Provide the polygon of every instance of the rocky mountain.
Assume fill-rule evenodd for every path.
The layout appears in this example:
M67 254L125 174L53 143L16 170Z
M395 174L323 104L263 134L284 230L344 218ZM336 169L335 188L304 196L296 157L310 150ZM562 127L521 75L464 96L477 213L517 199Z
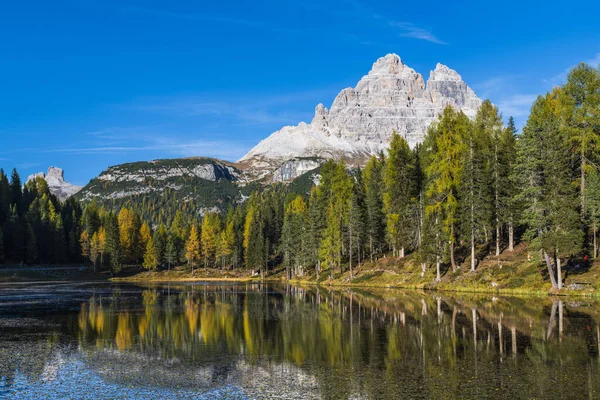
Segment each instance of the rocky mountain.
M320 103L316 108L313 122L284 127L262 141L236 163L207 158L190 158L131 163L110 167L87 185L76 197L85 200L96 199L117 204L135 200L144 194L145 201L165 202L159 198L167 195L198 210L201 214L207 210L223 210L230 204L243 201L258 185L292 182L291 189L304 193L319 179L318 169L325 160L331 158L342 158L353 164L359 164L372 154L387 150L393 130L405 137L412 147L422 141L428 127L446 106L452 105L474 118L481 101L456 72L440 63L431 73L426 83L420 74L402 62L398 55L388 54L375 62L370 72L361 79L355 87L341 90L329 110Z
M426 83L420 74L402 62L397 54L389 54L375 61L370 72L359 81L356 87L342 90L335 99L329 110L320 103L316 108L314 118L310 124L302 123L296 126L287 126L267 137L237 162L252 176L263 177L290 159L299 157L342 158L352 162L360 162L369 156L387 148L393 131L405 137L411 147L422 141L428 127L446 106L452 105L473 118L482 102L462 79L458 72L438 63Z
M47 182L50 192L55 195L61 200L63 201L79 192L83 188L80 186L74 185L65 181L64 176L64 172L61 168L49 167L48 172L46 173L41 172L28 176L27 182L35 179L39 177L44 179Z
M160 198L164 195L169 195L170 200L193 204L197 207L200 214L214 210L224 210L231 204L243 201L251 192L255 186L247 181L244 173L232 164L227 162L210 158L168 159L129 163L110 167L88 183L76 197L84 201L95 199L102 203L110 202L118 204L131 200L140 195L146 195L146 198L155 199Z

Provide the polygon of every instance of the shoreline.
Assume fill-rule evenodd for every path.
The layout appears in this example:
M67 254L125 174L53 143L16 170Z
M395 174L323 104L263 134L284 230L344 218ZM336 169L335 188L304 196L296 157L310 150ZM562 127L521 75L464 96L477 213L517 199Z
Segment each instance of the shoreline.
M277 276L272 276L263 278L250 276L242 277L230 277L226 276L220 277L193 277L189 276L171 277L146 277L144 272L130 277L121 277L109 278L110 282L142 284L185 283L212 283L217 282L230 283L286 283L299 286L310 286L330 288L380 289L418 290L427 292L454 293L489 294L516 296L545 297L553 296L570 297L580 297L596 298L600 297L600 290L576 290L564 289L560 292L549 289L512 289L508 288L490 289L479 287L452 287L453 284L444 283L438 284L434 282L415 284L364 282L359 283L345 282L338 280L327 280L319 281L304 279L295 279L287 280Z

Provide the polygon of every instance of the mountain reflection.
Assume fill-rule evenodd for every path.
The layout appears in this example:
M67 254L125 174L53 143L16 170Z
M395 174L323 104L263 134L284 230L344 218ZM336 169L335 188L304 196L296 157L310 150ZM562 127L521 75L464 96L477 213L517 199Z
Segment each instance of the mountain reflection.
M598 303L589 299L513 298L467 295L445 295L395 290L334 290L258 284L238 285L181 285L138 287L120 285L100 286L83 290L70 302L62 299L62 293L49 291L48 298L58 304L50 310L36 305L25 319L20 308L3 308L5 317L0 319L0 394L34 398L47 393L77 393L84 397L193 397L362 398L598 398L600 389L599 356L600 337Z

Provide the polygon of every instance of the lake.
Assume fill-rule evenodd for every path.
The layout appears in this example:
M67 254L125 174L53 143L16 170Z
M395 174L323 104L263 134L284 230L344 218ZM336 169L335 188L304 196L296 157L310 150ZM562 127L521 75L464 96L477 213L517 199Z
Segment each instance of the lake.
M600 397L600 305L592 299L511 298L491 295L456 295L411 291L308 288L263 284L176 284L148 286L102 283L52 283L0 284L0 397L31 398L255 398L394 399L398 398L439 399L527 398L580 399Z

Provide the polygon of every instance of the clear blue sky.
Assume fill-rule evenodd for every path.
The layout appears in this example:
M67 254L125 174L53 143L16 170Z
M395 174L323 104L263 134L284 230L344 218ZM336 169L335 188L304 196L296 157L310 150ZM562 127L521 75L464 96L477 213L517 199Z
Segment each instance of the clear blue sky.
M481 98L489 97L507 115L514 115L522 124L534 97L564 80L566 69L582 61L600 63L600 2L588 0L569 2L536 1L472 2L369 1L365 0L215 1L34 1L4 1L0 10L0 166L6 170L16 166L23 177L53 165L65 168L67 180L83 185L109 165L131 161L199 155L236 160L261 139L282 126L310 120L317 102L329 106L340 89L355 85L377 58L393 51L426 78L438 61L456 69Z

